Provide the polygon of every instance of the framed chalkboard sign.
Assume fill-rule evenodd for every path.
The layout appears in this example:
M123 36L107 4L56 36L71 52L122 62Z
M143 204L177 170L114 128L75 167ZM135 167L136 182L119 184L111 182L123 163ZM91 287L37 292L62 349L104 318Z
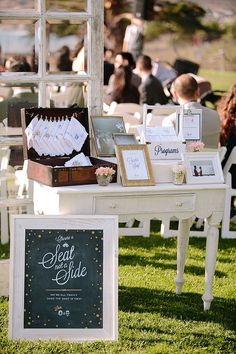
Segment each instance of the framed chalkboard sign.
M116 216L40 216L18 215L12 217L11 224L10 286L9 311L9 339L56 339L74 341L105 340L117 340L117 305L118 283L117 279L118 229L118 220Z

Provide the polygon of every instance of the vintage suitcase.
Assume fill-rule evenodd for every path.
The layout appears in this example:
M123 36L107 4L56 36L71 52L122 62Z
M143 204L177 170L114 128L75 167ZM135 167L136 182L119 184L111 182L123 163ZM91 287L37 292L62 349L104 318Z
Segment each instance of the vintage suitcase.
M28 166L27 170L28 178L39 182L46 185L54 187L63 186L87 184L93 184L97 183L95 171L99 166L112 167L115 169L116 173L113 177L113 182L115 182L117 177L117 165L113 163L90 156L90 146L89 135L84 143L80 152L83 152L87 157L88 155L93 166L85 166L65 167L64 164L74 156L80 153L74 150L71 155L58 156L54 157L48 156L39 156L37 152L32 147L28 150L27 137L25 133L25 129L36 115L41 118L49 120L56 120L58 121L66 117L70 118L73 115L84 127L89 134L88 113L87 108L81 108L77 107L75 108L25 108L21 109L21 114L23 134L23 143L24 159L28 159Z

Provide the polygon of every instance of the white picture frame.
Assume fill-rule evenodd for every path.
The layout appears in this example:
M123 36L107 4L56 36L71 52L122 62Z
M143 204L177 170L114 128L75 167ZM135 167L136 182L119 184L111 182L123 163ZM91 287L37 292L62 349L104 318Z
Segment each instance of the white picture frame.
M177 114L177 135L181 134L183 139L186 141L200 141L202 137L202 110L200 109L180 109L180 110Z
M9 301L9 339L46 340L65 340L78 342L87 341L110 340L117 340L118 336L118 216L61 216L14 215L11 219L10 272Z
M220 160L218 152L185 152L182 156L186 169L186 184L198 184L223 183L224 179Z

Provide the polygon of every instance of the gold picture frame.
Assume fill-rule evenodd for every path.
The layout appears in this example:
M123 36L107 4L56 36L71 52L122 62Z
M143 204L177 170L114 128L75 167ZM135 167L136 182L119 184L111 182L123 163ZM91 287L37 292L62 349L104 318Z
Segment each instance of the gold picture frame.
M146 144L138 144L136 145L116 145L115 147L116 155L119 167L122 185L125 186L148 186L155 185L155 180L148 149Z
M116 145L136 145L138 142L135 136L135 134L123 133L113 133L113 138Z

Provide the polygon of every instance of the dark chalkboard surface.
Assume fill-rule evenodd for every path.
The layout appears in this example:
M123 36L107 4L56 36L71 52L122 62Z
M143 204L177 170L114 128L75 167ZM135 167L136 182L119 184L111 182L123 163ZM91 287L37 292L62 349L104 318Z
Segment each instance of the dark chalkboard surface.
M25 279L24 302L24 328L103 328L103 230L77 230L73 229L69 230L53 229L25 229Z

